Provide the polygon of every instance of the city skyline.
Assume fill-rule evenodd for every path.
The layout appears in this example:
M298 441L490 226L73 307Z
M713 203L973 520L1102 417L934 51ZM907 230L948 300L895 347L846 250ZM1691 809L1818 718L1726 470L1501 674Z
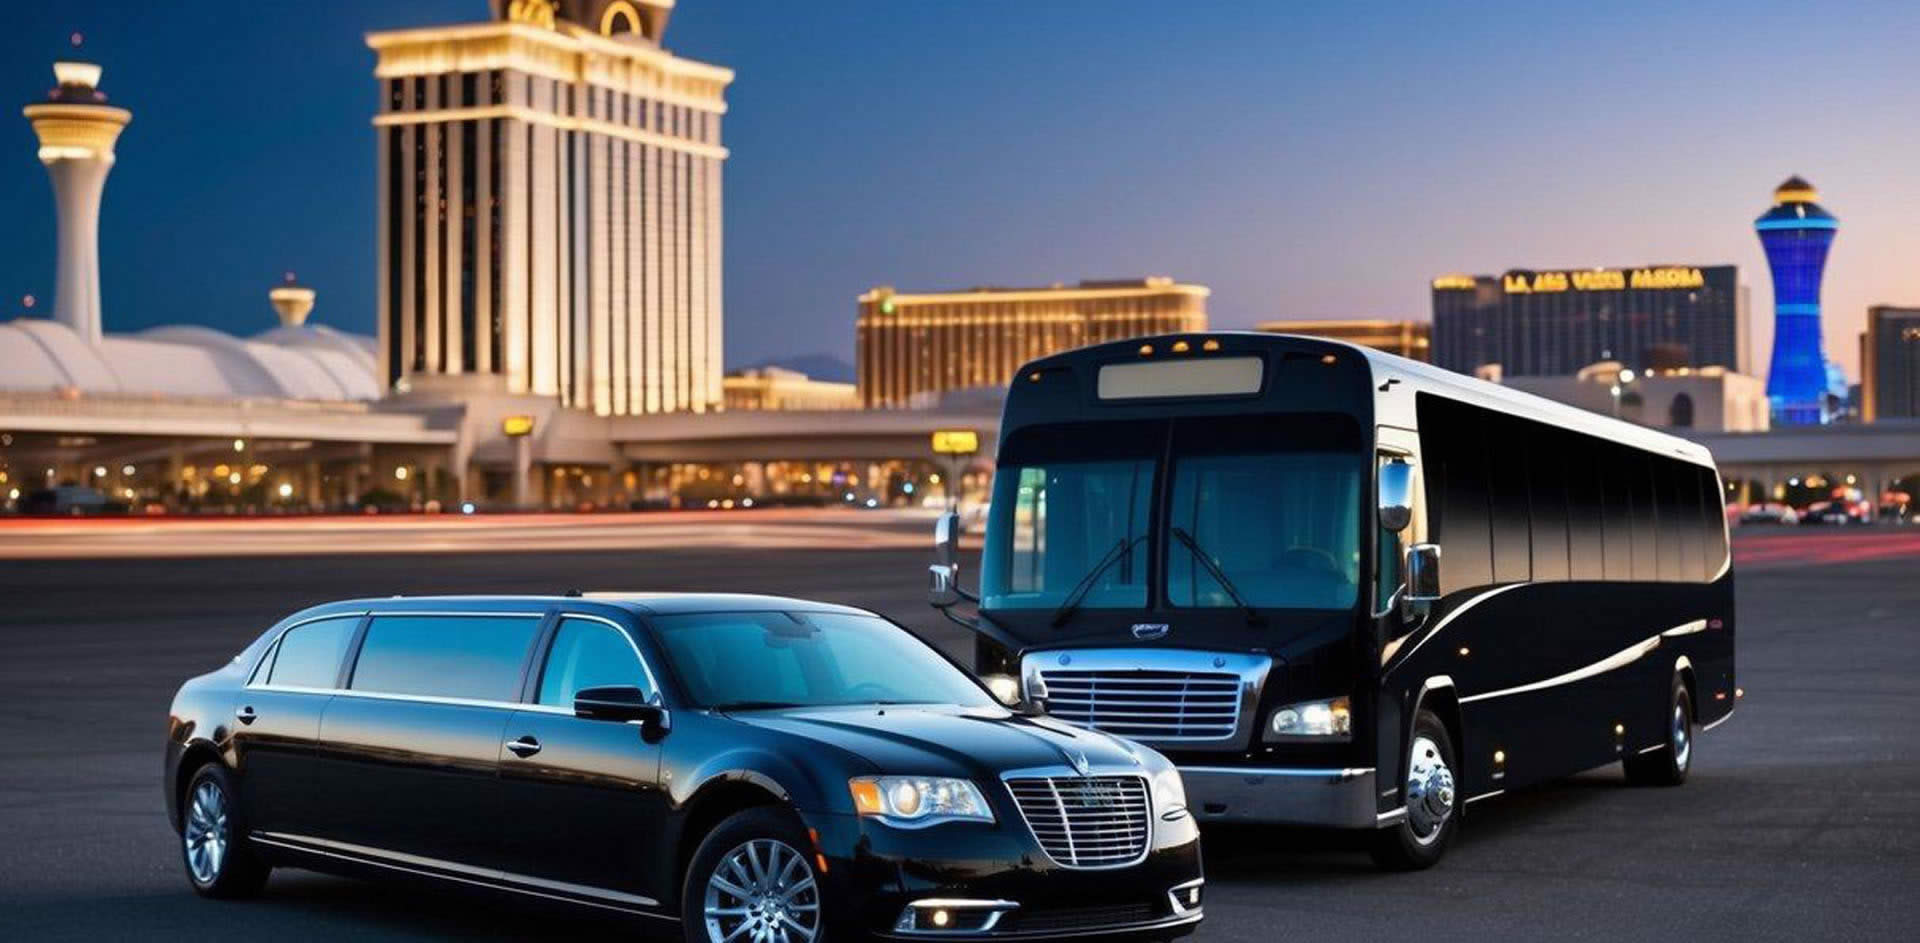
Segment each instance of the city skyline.
M1920 12L1885 5L1811 24L1784 7L1617 17L1634 31L1579 30L1583 12L1379 10L1361 14L1210 8L1167 19L1115 10L1093 21L1061 8L836 5L794 22L787 6L688 1L674 11L674 49L739 71L728 120L727 365L817 349L852 359L854 297L876 282L915 291L1156 271L1213 287L1213 325L1232 329L1279 317L1420 317L1430 277L1445 272L1578 265L1599 257L1736 263L1760 311L1772 298L1750 224L1752 206L1789 173L1820 181L1826 205L1849 222L1826 273L1826 349L1854 377L1866 306L1920 301L1919 181L1887 171L1887 157L1920 145L1920 127L1908 120L1920 67L1898 55ZM105 66L115 102L135 109L100 221L104 308L111 331L187 321L246 331L272 324L258 288L290 268L319 292L315 321L368 334L375 324L374 152L365 31L487 16L483 0L437 0L395 9L372 3L252 10L244 21L211 10L165 11L100 3L23 10L2 74L20 104L43 96L69 31L88 33L84 56ZM30 292L45 316L54 296L52 200L25 121L16 121L0 198L16 210L0 269L0 314L12 317ZM1781 34L1797 37L1794 69L1770 68ZM1768 352L1771 326L1756 318L1755 355ZM1772 120L1777 108L1796 115L1788 136ZM1104 68L1124 60L1156 63L1144 72ZM1633 68L1563 68L1564 64L1613 61ZM757 28L784 15L793 30Z

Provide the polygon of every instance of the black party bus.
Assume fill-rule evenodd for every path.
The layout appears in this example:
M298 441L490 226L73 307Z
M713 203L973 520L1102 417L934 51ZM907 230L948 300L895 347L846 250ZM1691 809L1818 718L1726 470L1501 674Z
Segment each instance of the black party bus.
M957 517L940 521L930 601L979 633L976 668L1000 696L1155 747L1180 765L1193 811L1203 822L1259 822L1373 830L1373 855L1384 867L1423 868L1442 856L1469 805L1517 788L1619 761L1632 783L1678 785L1688 776L1695 734L1728 718L1735 704L1734 593L1720 481L1708 450L1679 438L1405 359L1341 343L1284 335L1224 333L1151 337L1082 349L1028 363L1014 380L1005 405L978 594L961 589L954 560ZM978 605L977 618L954 613L962 598Z

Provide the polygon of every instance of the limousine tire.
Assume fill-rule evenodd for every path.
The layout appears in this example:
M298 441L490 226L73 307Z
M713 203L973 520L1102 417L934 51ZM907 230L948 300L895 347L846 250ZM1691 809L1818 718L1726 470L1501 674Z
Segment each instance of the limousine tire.
M239 840L247 831L235 798L239 793L234 775L220 763L208 763L194 772L183 794L181 814L181 856L190 882L196 892L205 897L227 899L255 896L263 888L271 871Z
M750 928L737 937L742 923L765 927L785 927L785 937L776 933L771 937L798 943L820 943L828 938L828 915L811 851L813 845L803 826L786 810L773 806L760 806L739 812L722 821L701 843L692 858L682 889L682 913L685 938L690 943L718 943L725 940L765 939Z
M1417 870L1430 867L1441 858L1457 831L1459 815L1453 772L1457 767L1455 750L1445 725L1430 711L1422 710L1417 713L1407 744L1407 779L1402 789L1406 812L1396 824L1376 830L1372 837L1371 855L1378 866L1390 870Z
M1659 749L1627 755L1622 761L1628 783L1645 786L1678 786L1686 781L1690 769L1695 731L1695 721L1692 701L1682 678L1676 676L1673 680L1666 715L1668 721L1667 740Z

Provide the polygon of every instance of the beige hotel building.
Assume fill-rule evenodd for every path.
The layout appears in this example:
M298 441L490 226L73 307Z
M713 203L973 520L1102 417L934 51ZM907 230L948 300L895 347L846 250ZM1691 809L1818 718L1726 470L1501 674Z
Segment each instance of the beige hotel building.
M494 0L492 21L373 33L366 40L376 54L382 105L374 121L378 142L379 357L382 379L395 392L532 394L605 416L710 409L722 403L721 133L730 70L677 57L659 45L673 0Z
M857 324L857 383L863 407L896 408L924 405L940 393L963 389L1005 386L1018 368L1029 360L1082 346L1150 334L1205 331L1208 288L1161 277L1093 282L1038 288L983 288L933 294L904 294L882 285L859 296Z

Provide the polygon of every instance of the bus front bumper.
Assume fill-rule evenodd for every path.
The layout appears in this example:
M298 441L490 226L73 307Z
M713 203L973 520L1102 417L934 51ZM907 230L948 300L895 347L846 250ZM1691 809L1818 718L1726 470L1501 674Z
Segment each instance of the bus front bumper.
M1377 799L1375 770L1368 768L1287 768L1180 766L1190 810L1201 824L1251 823L1371 829L1381 824Z

